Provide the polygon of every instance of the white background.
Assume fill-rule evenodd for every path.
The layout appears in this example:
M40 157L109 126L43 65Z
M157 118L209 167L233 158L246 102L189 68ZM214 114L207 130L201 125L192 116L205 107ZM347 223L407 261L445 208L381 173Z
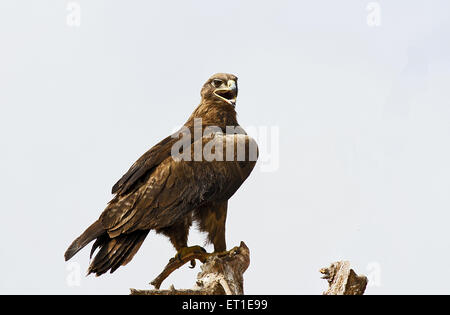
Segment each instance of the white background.
M244 240L251 250L251 265L244 277L247 294L321 294L328 286L317 271L336 260L349 259L356 272L368 275L372 280L366 294L449 293L450 235L448 228L450 220L450 86L450 6L448 1L379 1L381 26L368 25L368 0L324 1L120 1L80 0L81 14L80 27L67 25L68 1L54 0L26 1L4 0L0 1L0 215L0 293L127 294L130 287L145 289L175 252L166 238L151 233L132 262L111 275L83 277L89 262L88 247L72 259L80 267L81 277L76 281L76 266L65 263L62 255L70 242L98 217L111 197L110 188L140 155L183 123L199 103L201 85L215 72L235 73L239 78L238 118L241 125L279 128L278 152L274 143L263 147L280 166L273 172L262 172L261 160L248 180L230 201L227 230L229 248ZM191 288L198 270L185 267L168 278L162 287ZM203 245L204 236L193 230L189 244Z

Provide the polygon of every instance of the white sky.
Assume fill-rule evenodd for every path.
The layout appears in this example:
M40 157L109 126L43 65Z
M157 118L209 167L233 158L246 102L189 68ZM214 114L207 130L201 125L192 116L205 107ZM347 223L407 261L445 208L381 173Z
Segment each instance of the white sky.
M0 235L0 293L127 294L130 287L145 289L175 252L166 238L151 233L132 262L112 275L83 277L89 261L87 248L71 260L80 265L82 274L79 286L70 286L70 273L63 257L66 246L99 216L111 196L110 188L141 154L184 122L199 102L200 87L213 72L231 72L239 77L238 117L241 125L279 129L278 152L271 141L261 148L271 153L272 162L278 156L279 167L270 173L258 166L230 203L227 226L228 247L236 246L242 239L250 248L252 262L245 276L247 294L319 294L327 288L318 271L335 260L348 259L356 271L374 279L366 294L427 293L449 293L450 238L447 225L450 220L450 88L450 4L446 1L374 1L381 6L381 26L372 28L367 23L369 1L354 0L286 1L117 1L81 0L81 27L68 27L66 1L54 0L28 1L4 0L0 2L0 179L2 225ZM198 271L184 267L166 280L162 287L190 288ZM192 231L190 245L203 244L204 236Z

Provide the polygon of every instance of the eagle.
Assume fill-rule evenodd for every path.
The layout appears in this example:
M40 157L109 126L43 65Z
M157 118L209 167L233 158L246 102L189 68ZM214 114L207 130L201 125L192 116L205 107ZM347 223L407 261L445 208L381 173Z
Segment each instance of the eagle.
M162 140L141 156L118 181L112 188L113 197L97 220L86 229L68 248L64 255L66 261L95 239L90 254L91 261L87 273L99 276L109 271L111 273L130 262L151 230L168 237L177 252L176 257L180 258L201 247L187 245L189 230L193 223L197 224L199 230L207 234L206 243L213 243L215 253L226 251L225 229L228 205L228 201L248 177L252 171L258 158L258 149L255 140L249 136L237 122L236 101L238 91L237 82L238 78L233 74L219 73L209 78L201 89L201 102L180 130ZM192 268L196 261L191 261Z

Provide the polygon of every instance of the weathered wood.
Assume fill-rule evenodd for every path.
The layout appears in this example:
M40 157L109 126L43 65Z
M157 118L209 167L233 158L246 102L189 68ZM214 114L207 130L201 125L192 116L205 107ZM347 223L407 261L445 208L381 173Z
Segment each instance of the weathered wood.
M365 291L368 281L367 277L363 275L357 275L354 270L350 268L350 263L347 261L341 261L333 263L327 268L323 268L319 271L324 275L322 278L327 280L329 284L329 287L327 291L322 294L327 295L363 295Z
M216 253L212 254L206 259L201 267L201 272L197 275L197 279L196 283L192 289L182 290L175 289L172 285L168 290L159 290L159 287L163 280L172 272L192 259L197 258L195 255L187 257L182 261L171 259L163 271L152 283L155 287L155 290L141 290L131 289L131 295L240 295L244 294L243 282L244 284L243 274L247 269L250 263L250 251L243 241L239 247L235 247L231 250L223 253Z

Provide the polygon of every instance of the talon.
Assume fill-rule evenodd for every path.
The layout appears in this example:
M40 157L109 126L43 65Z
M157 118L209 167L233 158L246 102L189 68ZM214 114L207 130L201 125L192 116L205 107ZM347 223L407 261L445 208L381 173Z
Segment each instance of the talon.
M191 255L201 256L196 258L203 262L204 262L208 256L209 255L205 249L203 247L199 246L192 246L190 247L184 247L180 249L177 253L174 258L180 261L184 260L184 259L189 257ZM194 268L196 265L195 259L192 259L190 264L190 268Z

